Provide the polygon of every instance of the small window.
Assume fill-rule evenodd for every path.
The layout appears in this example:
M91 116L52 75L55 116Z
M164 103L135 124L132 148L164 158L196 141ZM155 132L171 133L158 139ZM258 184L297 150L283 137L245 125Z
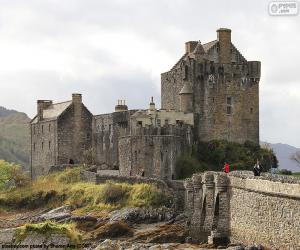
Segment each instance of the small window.
M253 108L250 108L250 114L254 113L253 112Z
M185 65L184 70L184 78L182 79L187 80L188 80L188 74L189 74L188 70L189 70L187 65Z
M36 129L34 125L33 127L33 133L35 136L36 133Z
M227 105L232 105L232 98L231 97L227 97Z
M33 146L33 150L35 153L36 144L34 142Z
M51 125L50 123L48 129L50 133L51 130Z
M232 107L231 106L227 106L227 115L231 115L232 113Z
M157 126L160 127L161 127L161 120L159 119L157 119Z
M167 119L165 119L165 125L169 125L169 120Z
M142 127L143 124L142 121L138 121L137 124L138 127Z
M44 131L44 125L42 125L41 129L42 131L42 135Z
M42 145L42 151L44 148L44 142L42 142L41 147Z
M50 140L48 144L50 145L48 145L50 150L51 146L51 142Z
M212 102L214 103L215 102L215 98L212 98Z

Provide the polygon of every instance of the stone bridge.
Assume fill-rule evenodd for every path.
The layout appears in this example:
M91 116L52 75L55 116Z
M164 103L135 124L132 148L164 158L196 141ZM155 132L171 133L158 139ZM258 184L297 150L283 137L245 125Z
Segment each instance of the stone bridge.
M243 172L237 171L228 174L217 172L208 172L196 174L190 179L186 179L184 184L185 188L185 212L189 219L189 232L192 241L196 242L208 240L218 245L228 243L229 241L240 242L246 244L260 244L271 249L279 249L300 250L300 180L296 178L265 174L259 177L254 177L251 172Z

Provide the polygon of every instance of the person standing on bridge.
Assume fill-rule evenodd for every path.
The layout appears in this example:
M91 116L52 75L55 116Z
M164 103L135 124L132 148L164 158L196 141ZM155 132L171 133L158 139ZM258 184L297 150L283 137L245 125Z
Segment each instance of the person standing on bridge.
M228 163L226 161L224 164L223 170L225 173L229 173L230 169L230 167Z
M260 176L262 169L259 163L259 160L257 160L256 164L254 166L253 170L254 176Z

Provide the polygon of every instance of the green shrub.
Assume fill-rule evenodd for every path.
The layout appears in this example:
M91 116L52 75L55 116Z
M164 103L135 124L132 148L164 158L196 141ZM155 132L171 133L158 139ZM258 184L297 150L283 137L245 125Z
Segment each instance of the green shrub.
M29 177L24 174L21 169L20 166L15 164L6 162L2 160L0 160L0 191L3 191L4 189L18 187L23 187L29 184L30 180Z

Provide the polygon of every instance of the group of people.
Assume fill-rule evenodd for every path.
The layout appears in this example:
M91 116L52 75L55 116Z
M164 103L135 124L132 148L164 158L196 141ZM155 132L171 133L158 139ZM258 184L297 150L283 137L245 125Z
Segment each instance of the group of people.
M254 164L253 170L254 176L260 176L261 172L262 172L262 168L258 159L255 165ZM223 170L225 173L229 173L230 169L230 165L226 162L224 164Z

